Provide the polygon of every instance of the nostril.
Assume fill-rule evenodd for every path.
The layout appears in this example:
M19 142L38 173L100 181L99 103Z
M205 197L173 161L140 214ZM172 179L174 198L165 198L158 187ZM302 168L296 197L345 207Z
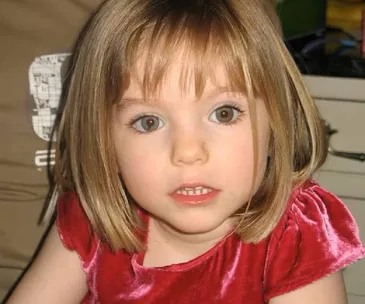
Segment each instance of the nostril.
M208 160L209 154L204 141L199 140L191 138L187 138L186 140L182 141L182 140L175 142L175 143L172 149L171 156L172 162L176 165L190 165L195 164L204 163Z

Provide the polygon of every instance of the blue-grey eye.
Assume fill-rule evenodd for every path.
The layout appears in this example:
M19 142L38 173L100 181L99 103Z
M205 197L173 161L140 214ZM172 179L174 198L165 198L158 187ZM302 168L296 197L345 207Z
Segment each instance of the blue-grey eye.
M242 112L238 109L232 106L223 106L216 109L210 114L209 119L215 122L219 123L228 124L234 121L238 118L241 113Z
M133 125L133 127L138 131L146 133L147 132L152 132L164 126L164 124L163 120L155 116L146 116L139 118Z

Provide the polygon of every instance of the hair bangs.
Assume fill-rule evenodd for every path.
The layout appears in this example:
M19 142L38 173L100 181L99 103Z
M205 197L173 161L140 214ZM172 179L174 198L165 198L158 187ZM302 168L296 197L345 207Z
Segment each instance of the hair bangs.
M201 14L195 14L188 10L166 11L156 16L152 23L144 24L136 30L125 48L124 60L125 64L122 73L122 83L120 87L123 92L129 87L131 76L139 84L144 98L153 98L158 95L172 67L176 67L176 62L180 70L180 86L182 94L187 92L193 86L197 98L201 97L208 81L218 87L223 87L231 91L236 91L253 96L252 82L249 69L248 54L242 47L237 46L240 36L226 20L222 11L208 10L204 5L205 12ZM216 76L218 68L223 70L226 75L225 83L220 83ZM244 47L245 41L239 44Z

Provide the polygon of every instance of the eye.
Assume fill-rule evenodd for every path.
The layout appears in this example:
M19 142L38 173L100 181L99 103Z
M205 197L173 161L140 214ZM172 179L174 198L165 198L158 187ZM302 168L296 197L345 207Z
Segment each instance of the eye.
M150 115L148 116L144 116L137 119L131 124L134 129L139 132L144 133L152 132L164 126L164 124L163 120L158 117Z
M216 109L210 114L209 119L215 122L225 124L231 124L238 121L243 111L236 106L234 105L225 105Z

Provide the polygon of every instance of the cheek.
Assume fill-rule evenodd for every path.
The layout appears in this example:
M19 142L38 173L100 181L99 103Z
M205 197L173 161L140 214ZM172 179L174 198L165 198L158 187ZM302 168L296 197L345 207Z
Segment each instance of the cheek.
M152 149L146 149L146 145L139 145L138 141L134 140L134 142L128 145L121 147L117 147L117 155L120 173L121 173L123 180L128 189L132 193L138 191L142 188L145 189L149 189L156 186L161 175L161 171L163 170L163 165L161 161L161 153L157 153Z
M224 179L227 183L234 185L246 185L251 181L253 168L253 147L251 134L247 130L239 128L236 132L232 132L225 136L223 142L222 140L217 144L215 149L217 152L217 167L219 167L222 174L220 178Z
M254 160L253 141L251 131L246 129L241 132L237 132L234 136L234 138L229 138L223 143L221 145L220 150L224 153L220 153L219 162L225 165L219 165L226 176L224 177L225 181L236 187L242 189L239 191L244 191L251 189L252 181L254 174ZM260 126L257 143L258 147L257 162L257 170L254 190L255 192L262 180L266 170L268 152L269 128L267 124L260 124Z

